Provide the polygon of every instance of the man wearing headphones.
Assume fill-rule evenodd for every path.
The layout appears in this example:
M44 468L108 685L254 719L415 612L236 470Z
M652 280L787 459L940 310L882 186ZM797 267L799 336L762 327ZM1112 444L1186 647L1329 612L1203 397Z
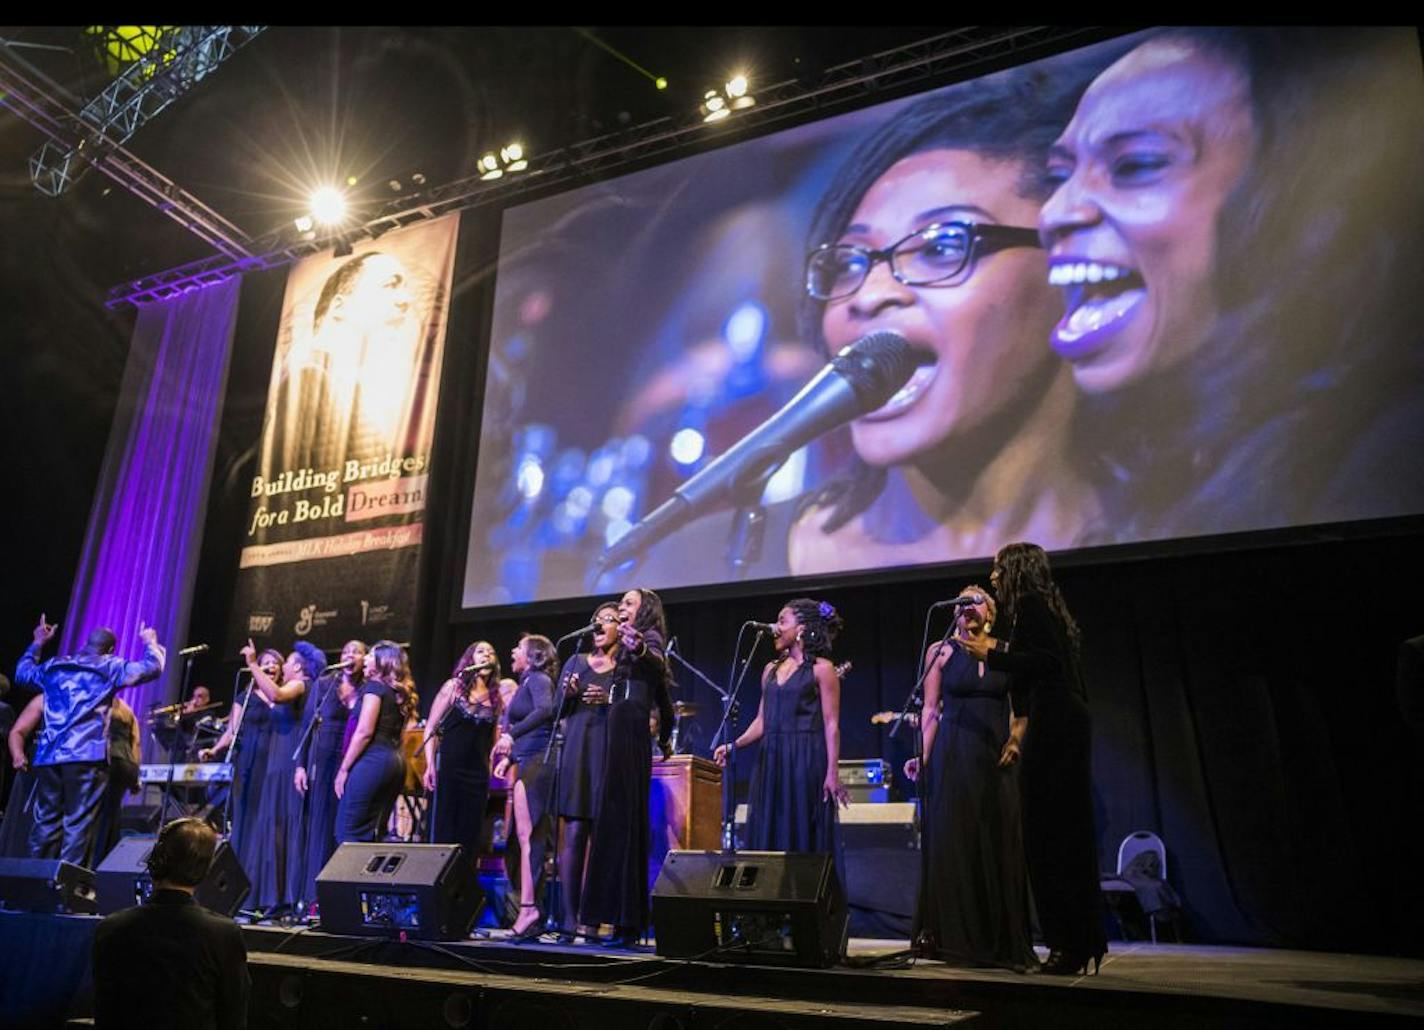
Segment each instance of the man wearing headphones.
M142 1026L149 1030L243 1030L247 1025L247 1006L250 983L241 931L233 921L202 908L193 897L196 888L206 876L218 843L217 833L200 818L182 818L169 823L162 830L146 861L154 889L146 904L107 916L95 931L94 970L96 1025L99 1029Z

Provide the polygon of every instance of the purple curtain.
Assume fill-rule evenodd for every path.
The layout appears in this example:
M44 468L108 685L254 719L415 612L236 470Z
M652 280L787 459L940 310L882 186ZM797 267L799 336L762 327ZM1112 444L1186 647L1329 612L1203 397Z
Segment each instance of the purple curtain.
M141 718L146 706L176 699L184 665L175 652L185 646L218 428L227 375L241 280L235 277L140 309L79 565L61 632L61 654L78 650L93 627L108 626L118 635L118 654L131 659L141 651L138 633L141 620L155 627L170 656L162 678L122 693ZM144 734L144 760L151 761L152 740Z

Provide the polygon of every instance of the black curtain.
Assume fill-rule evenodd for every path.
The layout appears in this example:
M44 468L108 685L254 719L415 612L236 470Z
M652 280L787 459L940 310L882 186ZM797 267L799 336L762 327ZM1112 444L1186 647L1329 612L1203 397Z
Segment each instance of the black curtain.
M1189 938L1205 942L1383 952L1419 952L1410 932L1424 914L1424 900L1414 874L1424 858L1415 827L1421 808L1413 748L1394 690L1399 643L1424 630L1424 607L1395 597L1401 586L1424 581L1424 534L1318 541L1232 552L1077 565L1058 569L1059 583L1082 629L1094 733L1094 786L1101 869L1113 870L1120 841L1133 830L1154 830L1167 844L1169 880L1182 896ZM726 684L737 627L745 619L773 620L782 601L805 592L835 603L847 622L835 656L855 663L843 686L842 757L887 757L898 771L913 746L905 733L895 740L869 720L874 712L899 708L914 679L925 608L970 581L961 577L685 601L668 605L670 627L682 651L711 678ZM504 650L526 629L557 636L585 621L583 610L564 614L510 613L450 625L450 661L468 639L487 637ZM701 706L693 732L694 749L705 754L720 715L714 692L680 671L678 695ZM747 678L739 727L755 715L764 647ZM738 768L743 792L753 762Z

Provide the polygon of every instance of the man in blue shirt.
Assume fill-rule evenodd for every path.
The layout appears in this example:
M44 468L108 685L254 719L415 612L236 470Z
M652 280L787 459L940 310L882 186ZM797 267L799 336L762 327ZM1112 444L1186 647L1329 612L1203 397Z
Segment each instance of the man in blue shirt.
M43 727L36 741L33 763L36 783L29 851L31 857L57 858L80 865L90 865L95 823L107 788L108 744L105 728L110 705L116 691L156 678L163 671L165 654L152 627L141 626L140 635L146 648L143 660L129 663L113 654L117 638L109 628L94 629L80 653L39 662L40 652L59 626L48 624L43 613L31 643L17 665L16 682L44 693Z

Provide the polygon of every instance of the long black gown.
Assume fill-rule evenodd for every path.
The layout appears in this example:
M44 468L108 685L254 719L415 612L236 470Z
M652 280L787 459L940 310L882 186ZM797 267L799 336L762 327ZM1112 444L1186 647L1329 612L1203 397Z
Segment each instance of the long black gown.
M811 661L800 665L783 684L777 683L774 663L763 673L762 696L763 737L749 792L745 846L751 850L764 850L830 853L840 862L837 804L823 797L828 760L819 688Z
M231 843L244 870L255 887L257 869L262 862L264 849L270 846L272 830L270 823L264 826L260 819L262 785L267 771L272 729L272 709L254 687L251 691L235 741L235 752L229 748L229 760L234 764L231 806ZM260 907L255 892L249 894L246 904L249 908ZM239 706L248 695L245 688L236 696Z
M610 704L587 704L578 696L564 700L565 714L562 751L558 768L557 815L572 819L596 819L603 795ZM578 654L569 660L563 674L565 678L576 674L580 681L580 692L593 684L610 689L617 669L599 673L591 669L586 655Z
M923 819L924 872L916 918L916 932L925 931L934 943L936 956L951 962L998 966L1024 971L1037 965L1030 938L1026 871L1020 817L1018 767L1000 768L998 761L1009 730L1010 709L1007 674L988 669L981 677L978 663L956 648L941 671L941 720L927 762Z
M339 672L320 678L311 702L306 707L303 731L314 718L320 720L307 738L304 752L298 762L306 769L308 785L305 801L302 869L298 879L300 899L310 904L316 901L316 878L336 849L335 820L338 803L334 790L334 782L343 755L345 730L351 710L340 698L340 680L344 673Z
M652 749L649 726L654 705L660 714L659 729L665 751L672 727L673 711L667 687L663 642L658 631L650 630L643 636L647 647L641 657L621 654L613 676L608 708L606 750L601 797L592 834L578 921L588 927L606 923L626 931L641 932L650 921L648 859L651 832L648 806L651 783Z
M1019 601L1005 649L990 651L985 664L992 669L1009 673L1014 710L1029 717L1021 759L1022 824L1029 877L1043 935L1049 947L1080 958L1096 956L1106 951L1091 791L1091 725L1080 667L1064 627L1040 596L1030 593Z
M437 753L437 779L434 799L433 842L462 844L468 861L473 865L478 859L489 787L490 754L494 741L495 715L491 703L478 704L470 701L463 686L457 683L451 697L451 702L443 721L442 734Z
M252 883L250 907L265 909L298 901L305 859L302 837L303 798L294 787L295 752L299 739L305 697L267 708L269 728L265 771L261 775L254 831L263 839L255 851L257 862L245 869ZM255 696L248 708L249 716L261 702Z

